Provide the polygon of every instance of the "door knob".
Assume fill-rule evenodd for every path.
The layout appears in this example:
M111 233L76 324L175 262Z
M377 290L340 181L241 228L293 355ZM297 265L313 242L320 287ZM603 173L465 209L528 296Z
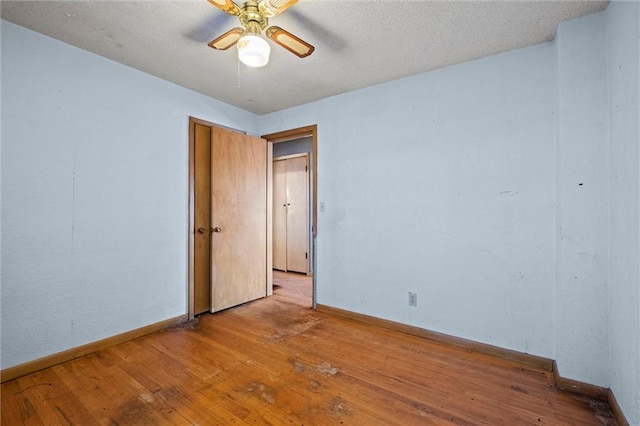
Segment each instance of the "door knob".
M219 233L223 230L219 227L214 227L216 228L212 228L212 231L216 233Z
M202 227L201 227L197 229L197 232L200 234L204 234L206 231L206 229Z

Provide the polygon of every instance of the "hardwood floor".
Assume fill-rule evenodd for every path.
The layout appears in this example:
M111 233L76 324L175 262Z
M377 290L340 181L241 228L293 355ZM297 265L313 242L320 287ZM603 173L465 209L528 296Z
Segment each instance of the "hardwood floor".
M203 315L195 322L147 336L2 384L2 425L93 425L229 425L233 424L284 425L412 425L425 424L448 425L585 425L616 424L607 403L558 391L553 385L551 372L310 310L311 292L310 276L276 273L274 296L212 315Z
M312 307L312 276L296 273L290 273L274 270L273 272L274 292L282 301L286 301L305 307Z

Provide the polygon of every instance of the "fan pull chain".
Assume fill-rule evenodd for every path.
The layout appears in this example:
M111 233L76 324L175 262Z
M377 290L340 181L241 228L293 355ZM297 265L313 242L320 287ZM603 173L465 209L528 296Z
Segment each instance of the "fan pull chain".
M237 87L239 90L240 86L240 63L239 56L237 56Z

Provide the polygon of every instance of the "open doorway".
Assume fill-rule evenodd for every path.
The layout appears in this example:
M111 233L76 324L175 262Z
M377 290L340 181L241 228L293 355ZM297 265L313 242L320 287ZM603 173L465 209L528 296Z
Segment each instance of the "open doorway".
M261 136L273 145L273 162L292 159L290 168L295 170L304 166L299 158L306 158L306 164L308 168L307 207L304 235L298 235L292 243L307 255L308 261L306 265L299 262L305 259L298 257L298 263L288 267L286 261L274 262L273 279L274 293L295 303L315 308L316 304L316 271L315 239L317 232L317 125L305 127ZM286 199L281 202L284 212L288 208L292 208ZM281 169L286 171L286 167L280 162ZM273 222L275 226L276 219L274 210ZM275 201L276 191L274 187L273 194ZM275 231L272 238L276 239ZM275 252L274 260L278 259Z

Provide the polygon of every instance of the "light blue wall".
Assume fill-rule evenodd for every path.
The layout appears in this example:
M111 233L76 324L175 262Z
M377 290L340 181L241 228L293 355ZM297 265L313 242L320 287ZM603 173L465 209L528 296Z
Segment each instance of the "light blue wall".
M283 156L301 153L307 153L311 156L312 152L311 137L306 137L300 139L277 143L273 147L273 154L274 158L279 156Z
M610 385L631 425L640 425L640 207L640 133L639 129L640 115L640 27L640 2L611 2L606 11L606 37L608 58L610 166L610 187L611 207L610 222L611 226L610 245L610 321L609 325L610 343Z
M557 319L556 356L559 372L564 376L602 386L608 386L608 306L604 302L608 297L608 162L608 124L607 80L605 38L605 13L599 13L559 24L556 37L557 69L557 121L556 202L557 207L556 226L556 260L557 264L556 311Z
M259 118L252 114L2 20L2 358L2 369L186 313L187 278L188 178L188 119L190 115L257 134Z
M318 303L397 321L495 345L553 358L555 345L554 261L555 79L555 52L552 44L544 44L392 82L261 117L262 134L318 123L318 201L325 203L326 211L318 215L317 267L316 271ZM408 291L418 292L418 308L408 307Z

